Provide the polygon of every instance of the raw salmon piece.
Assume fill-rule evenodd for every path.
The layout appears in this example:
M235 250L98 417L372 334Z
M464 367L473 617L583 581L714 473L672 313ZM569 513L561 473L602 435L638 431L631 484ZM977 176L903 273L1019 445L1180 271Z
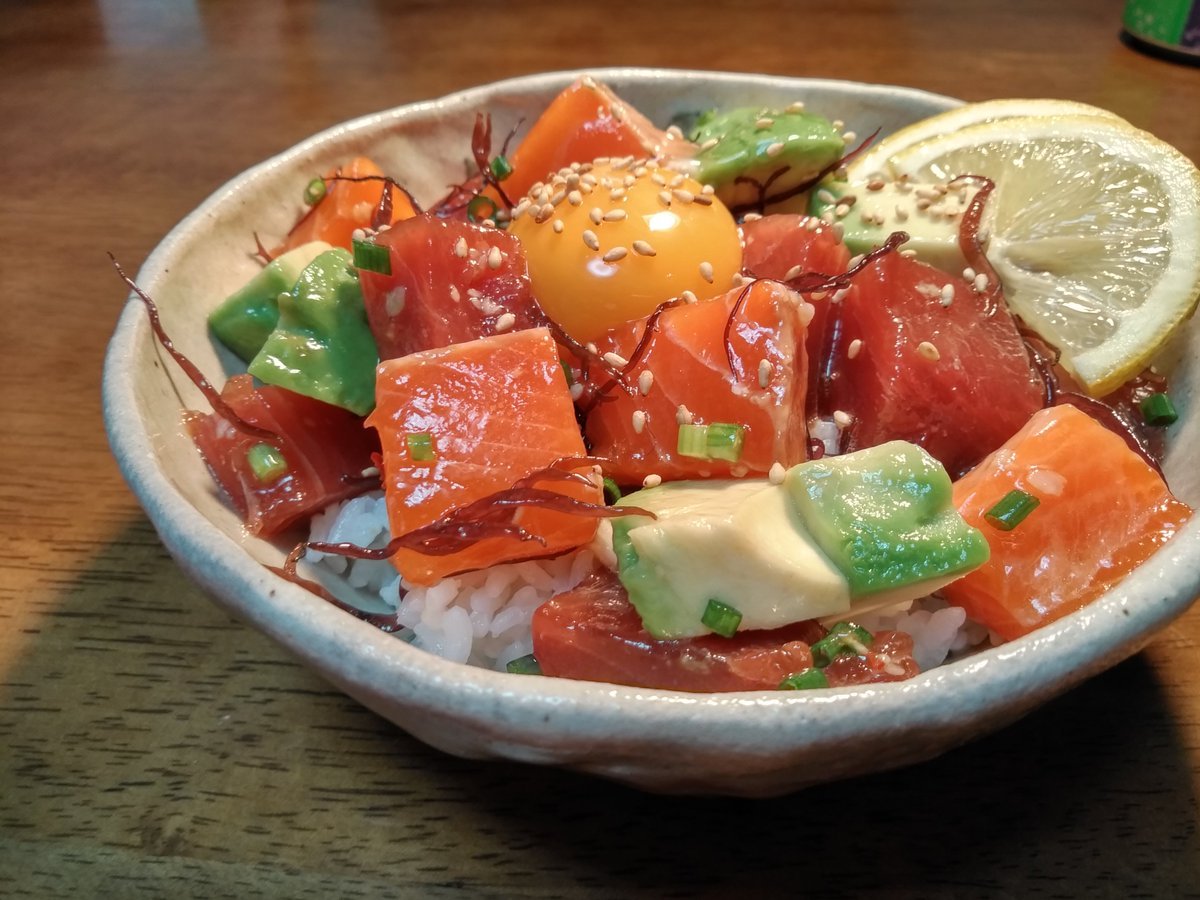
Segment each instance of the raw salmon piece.
M287 235L281 245L271 251L272 258L311 241L321 241L349 250L352 243L352 234L355 229L370 227L385 188L391 192L392 200L390 224L415 216L416 212L407 193L380 180L358 181L326 181L326 195L309 210ZM384 175L383 171L371 160L365 157L356 157L346 164L326 173L326 178L338 175L353 178Z
M605 473L621 484L639 484L647 475L656 474L665 480L729 476L734 473L765 475L775 461L787 466L803 461L807 455L805 323L812 310L796 293L774 281L760 281L707 301L674 307L663 313L650 349L628 379L635 384L646 370L653 376L647 392L631 396L617 387L590 411L585 429L595 454L612 462L605 464ZM744 450L737 463L691 458L677 453L681 406L696 424L728 423L746 426ZM630 355L645 328L644 320L612 333L608 343L618 354ZM746 297L730 331L735 365L731 373L724 337L727 322L743 290ZM602 384L607 376L593 367L592 377Z
M379 431L383 452L384 481L391 533L398 536L435 521L453 509L512 486L518 480L560 458L586 455L556 345L545 328L493 336L385 361L377 369L376 408L366 423ZM570 550L592 539L596 520L543 509L525 508L516 513L517 524L546 540L545 544L508 538L490 538L458 553L438 557L401 549L392 562L413 583L430 584L451 573ZM602 502L599 487L572 482L549 482L540 486L594 503ZM412 459L407 435L430 434L435 457L427 462Z
M1159 475L1119 437L1076 408L1064 405L1041 410L1012 438L954 485L954 503L968 523L984 532L992 553L988 563L942 590L948 600L1008 641L1079 609L1114 585L1175 534L1191 515L1190 507L1174 498ZM1041 503L1011 531L1002 531L985 520L985 513L1014 488L1036 496Z

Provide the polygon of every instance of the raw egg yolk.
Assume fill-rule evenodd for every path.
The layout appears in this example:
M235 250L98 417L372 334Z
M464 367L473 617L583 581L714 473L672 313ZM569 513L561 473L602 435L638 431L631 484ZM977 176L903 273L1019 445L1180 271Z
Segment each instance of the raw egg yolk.
M701 301L729 291L741 269L742 247L735 221L727 208L696 180L650 163L626 159L575 165L538 184L515 206L510 230L523 243L533 292L547 315L580 342L592 341L623 323L650 315L661 303L689 292Z

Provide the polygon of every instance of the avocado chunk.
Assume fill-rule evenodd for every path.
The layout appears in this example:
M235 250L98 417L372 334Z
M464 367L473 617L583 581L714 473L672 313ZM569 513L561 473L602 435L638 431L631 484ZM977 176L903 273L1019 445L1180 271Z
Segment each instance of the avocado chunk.
M762 479L672 482L626 495L617 504L637 506L656 513L657 519L631 516L613 519L613 542L621 579L648 632L657 639L687 638L714 632L703 620L711 600L740 612L739 630L769 629L812 618L846 612L850 599L847 581L807 533L786 491Z
M754 107L744 107L722 112L708 112L700 116L690 138L701 147L696 156L698 181L714 186L718 198L728 206L759 202L759 191L755 184L737 181L746 178L765 186L770 179L769 195L778 196L818 176L822 170L836 162L845 152L844 140L827 119L808 112L772 111Z
M925 595L988 561L989 548L981 532L967 524L952 505L951 482L943 467L924 450L907 442L895 441L849 454L802 463L787 471L784 483L804 523L818 545L848 579L853 597L894 592L896 601Z
M374 407L375 369L379 361L377 346L368 325L359 281L349 252L337 247L318 255L300 274L291 290L279 296L278 323L248 367L248 372L266 383L276 385L364 416Z
M272 260L240 289L231 295L209 315L209 325L215 337L247 363L253 359L274 329L278 319L278 296L292 288L303 269L320 254L332 248L328 243L318 241L304 244Z
M863 254L881 245L892 232L903 231L910 236L903 249L914 251L919 260L950 274L959 275L967 264L959 244L959 235L962 213L978 191L976 186L964 186L939 195L935 187L910 182L879 179L864 181L831 179L825 179L810 197L810 213L829 222L840 222L844 230L843 240L853 254ZM850 208L842 215L836 215L839 206L848 203ZM921 195L938 194L938 200Z

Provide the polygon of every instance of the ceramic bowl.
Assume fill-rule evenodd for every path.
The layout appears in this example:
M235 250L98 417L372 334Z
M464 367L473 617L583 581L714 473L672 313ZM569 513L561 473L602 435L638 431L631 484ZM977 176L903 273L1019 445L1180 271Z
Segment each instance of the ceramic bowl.
M357 620L263 568L283 559L280 547L246 536L237 518L216 494L206 470L180 427L181 408L206 408L196 389L157 348L140 304L126 307L111 341L104 374L104 408L110 442L126 478L170 551L184 570L222 605L277 641L347 693L425 742L456 755L566 766L658 791L767 795L923 760L1001 726L1134 653L1191 604L1200 584L1200 531L1194 521L1160 553L1097 603L1027 637L944 666L902 683L824 691L699 695L497 673L443 661ZM142 267L137 280L159 303L165 326L183 351L207 373L233 369L206 336L205 313L257 270L247 250L252 233L282 234L298 213L300 189L312 175L358 153L369 153L428 203L461 176L475 111L489 110L502 134L520 117L531 118L575 73L557 73L515 79L361 118L329 129L250 169L219 189L165 238ZM884 134L958 102L911 89L833 81L679 71L616 69L593 72L658 123L679 111L746 104L783 105L797 99L863 135L881 127ZM1199 333L1194 321L1183 340L1174 391L1185 415L1174 429L1166 470L1179 496L1195 505L1200 499L1200 477L1186 463L1200 448L1200 419L1194 416Z

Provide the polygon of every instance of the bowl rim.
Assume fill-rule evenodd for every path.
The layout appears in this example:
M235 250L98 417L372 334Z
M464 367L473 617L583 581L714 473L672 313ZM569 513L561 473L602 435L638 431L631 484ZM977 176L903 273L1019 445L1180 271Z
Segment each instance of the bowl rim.
M737 747L739 751L775 753L781 748L837 741L861 733L864 721L907 732L937 728L971 713L1018 713L1082 681L1140 648L1166 623L1187 609L1200 586L1200 542L1195 519L1147 564L1090 605L1023 638L922 673L909 681L806 692L695 694L553 678L531 678L446 661L384 633L270 572L189 504L158 462L138 400L135 368L124 363L152 336L142 308L130 295L117 323L104 360L102 394L107 437L121 470L170 552L192 578L226 606L373 708L401 705L532 735L566 719L573 737L600 742L637 733L647 741ZM667 85L701 81L801 90L829 86L853 95L903 97L948 107L960 101L917 89L837 80L678 69L620 67L550 72L512 78L362 116L327 128L234 176L178 223L147 257L136 278L151 295L168 275L172 260L223 205L252 189L259 178L333 139L451 108L476 108L500 92L560 87L584 73L617 85Z

